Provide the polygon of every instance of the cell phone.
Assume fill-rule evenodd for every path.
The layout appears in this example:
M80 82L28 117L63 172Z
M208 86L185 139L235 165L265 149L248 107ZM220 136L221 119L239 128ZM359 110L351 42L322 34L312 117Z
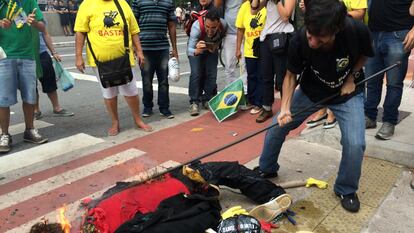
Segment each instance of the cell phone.
M205 42L206 48L210 50L213 50L215 47L215 43L213 42Z

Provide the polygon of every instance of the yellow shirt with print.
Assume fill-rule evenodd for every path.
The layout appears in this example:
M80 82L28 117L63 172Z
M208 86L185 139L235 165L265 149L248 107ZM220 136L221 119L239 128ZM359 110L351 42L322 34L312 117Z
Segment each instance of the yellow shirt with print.
M266 9L262 8L256 15L251 15L251 6L249 1L245 1L241 6L237 16L235 26L239 28L245 29L244 36L244 56L250 58L258 58L253 55L253 43L255 39L259 37L262 30L265 24L266 16Z
M77 32L86 32L89 39L93 50L98 61L103 62L111 60L122 56L125 52L123 30L124 24L121 16L113 0L85 0L80 6L78 11L74 30ZM134 55L132 48L132 42L131 35L138 34L140 31L138 24L130 7L125 0L118 0L123 11L128 25L129 33L130 60L132 66L135 65ZM97 67L88 47L87 52L87 56L88 64L93 67Z

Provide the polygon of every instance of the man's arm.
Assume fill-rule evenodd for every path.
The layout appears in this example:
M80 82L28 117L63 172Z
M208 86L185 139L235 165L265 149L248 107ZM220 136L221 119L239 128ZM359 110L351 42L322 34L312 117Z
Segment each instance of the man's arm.
M277 6L277 9L280 16L283 21L288 22L290 17L292 16L294 8L295 8L296 0L285 0L285 2L283 5L281 0L279 0L279 1L276 6Z
M223 4L223 0L214 0L214 6L217 8L221 7Z
M43 32L42 30L43 36L43 38L45 42L47 47L51 53L54 59L60 62L61 61L61 57L60 56L55 49L53 45L52 39L50 35L46 29Z
M244 36L245 29L243 28L237 28L237 33L236 48L236 52L235 57L236 55L237 59L241 59L242 54L241 51L241 46Z
M414 16L414 0L413 0L409 9L409 12L411 16Z
M292 98L293 98L293 94L297 85L296 74L293 73L288 70L287 69L282 88L283 95L282 96L280 113L277 119L280 126L282 127L288 123L292 121L292 118L290 110Z
M84 73L85 69L85 66L84 61L82 55L82 51L84 46L86 35L86 33L82 32L76 32L75 43L75 49L76 65L77 69L82 73Z
M356 86L355 83L354 72L358 72L361 71L368 57L361 55L357 60L356 64L355 64L346 78L344 83L342 87L341 88L340 94L342 95L346 95L350 94L355 91Z
M169 21L168 24L169 38L170 36L171 44L173 49L172 54L172 56L178 59L177 45L176 42L176 25L174 21Z
M352 10L347 12L351 17L357 20L363 20L366 10L367 9L352 9Z
M138 62L141 67L144 65L145 61L145 57L144 57L140 41L138 34L134 34L133 36L132 34L132 41L135 48L136 57L138 58Z
M201 43L199 44L198 42L201 32L198 21L195 21L192 26L191 29L190 36L188 41L187 50L187 54L190 56L196 56L203 53L205 49L204 47L202 50L201 46L202 47ZM204 46L205 48L205 43ZM198 49L197 47L198 44Z
M262 8L266 6L267 2L267 0L252 0L251 5L251 14L254 15L258 13Z

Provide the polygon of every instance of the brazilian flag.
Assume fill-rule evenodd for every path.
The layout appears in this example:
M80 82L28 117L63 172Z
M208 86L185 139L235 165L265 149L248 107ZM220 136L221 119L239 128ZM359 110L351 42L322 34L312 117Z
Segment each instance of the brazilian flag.
M244 94L243 82L240 78L230 84L226 87L218 94L209 101L209 106L211 110L215 116L218 121L221 122L230 116L237 112L238 106L246 104L246 100Z

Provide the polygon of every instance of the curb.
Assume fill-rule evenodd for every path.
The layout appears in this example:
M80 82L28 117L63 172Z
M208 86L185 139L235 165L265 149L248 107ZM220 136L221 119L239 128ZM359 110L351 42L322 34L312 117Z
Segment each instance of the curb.
M75 46L75 41L70 41L68 42L54 42L53 44L55 48L73 47ZM177 38L184 38L188 36L185 34L179 34L178 33Z

